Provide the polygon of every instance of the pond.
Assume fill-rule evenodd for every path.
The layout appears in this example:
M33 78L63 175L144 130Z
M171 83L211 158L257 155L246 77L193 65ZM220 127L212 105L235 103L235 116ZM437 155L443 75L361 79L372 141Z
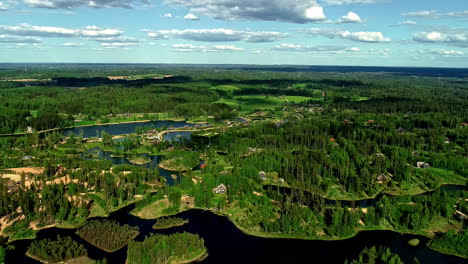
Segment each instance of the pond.
M163 135L163 140L166 141L170 142L175 141L180 141L183 139L190 139L193 132L191 131L175 131L171 132L168 132Z
M200 124L189 123L185 121L180 121L162 120L160 121L137 122L129 123L124 123L104 125L97 125L81 127L69 128L63 130L64 135L68 136L72 134L79 135L82 133L83 137L100 137L103 130L104 131L112 136L125 134L134 133L136 128L143 128L147 127L158 128L166 128L170 127L179 128L187 126L189 127L200 126Z
M83 158L88 159L103 159L110 160L113 165L131 165L148 168L155 168L159 169L159 175L166 179L166 184L171 186L174 185L174 179L171 175L178 175L178 172L169 171L158 167L158 165L164 157L163 155L157 155L139 154L138 156L146 157L151 161L141 165L136 165L129 161L129 156L125 155L122 157L117 157L113 156L113 152L105 151L98 147L95 147L87 152L88 156L84 155ZM197 167L193 169L199 169Z
M448 263L459 264L466 263L464 259L435 252L426 246L427 238L413 235L404 235L389 231L370 231L362 232L350 239L337 241L329 241L286 239L270 239L251 236L243 233L234 226L226 217L217 215L207 211L193 209L176 215L190 221L183 226L162 230L153 230L152 227L156 220L143 220L128 214L135 206L131 205L111 214L108 218L123 224L139 227L140 233L136 240L141 241L151 233L171 234L177 232L189 232L199 234L203 239L210 255L201 263L314 263L343 263L346 258L355 257L365 247L376 245L388 246L393 252L398 253L405 263L410 263L415 256L422 263L430 264L441 263ZM109 263L118 264L125 263L126 255L126 247L114 253L108 253L94 247L77 236L74 229L49 228L38 232L38 239L53 238L58 235L65 236L71 236L87 248L89 256L94 259L101 259L105 257ZM11 243L17 248L7 253L7 263L39 263L25 256L26 251L32 240L24 240ZM419 238L422 243L414 248L406 242L414 238Z

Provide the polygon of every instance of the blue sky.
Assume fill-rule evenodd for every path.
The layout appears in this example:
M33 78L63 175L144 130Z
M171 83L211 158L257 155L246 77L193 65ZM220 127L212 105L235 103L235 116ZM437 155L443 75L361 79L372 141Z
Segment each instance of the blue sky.
M204 63L227 64L280 64L386 66L468 67L468 3L463 0L227 0L0 0L0 62L79 62L102 63Z

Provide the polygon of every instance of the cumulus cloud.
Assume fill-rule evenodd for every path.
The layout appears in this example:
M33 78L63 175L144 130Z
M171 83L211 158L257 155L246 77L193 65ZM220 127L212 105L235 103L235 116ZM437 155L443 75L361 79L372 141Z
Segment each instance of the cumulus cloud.
M165 0L165 4L188 8L190 13L212 17L218 19L229 20L279 21L297 23L308 23L325 21L326 19L323 8L317 2L317 0L303 0L301 1L293 0L208 0Z
M304 31L307 33L314 36L321 36L326 37L332 39L344 39L361 42L371 42L375 43L382 42L390 42L391 40L390 38L386 37L380 32L352 32L339 29L325 28L312 28Z
M441 55L446 56L464 56L465 54L464 52L456 50L437 49L432 49L430 50L422 50L418 51L422 54L424 54Z
M81 47L87 45L84 43L65 43L63 44L62 45L62 46L67 47Z
M173 18L173 15L170 13L166 13L161 17L168 18Z
M439 31L423 32L413 34L413 40L417 42L428 43L432 43L447 44L462 47L468 47L468 31L460 30L452 30L454 31L440 32Z
M138 39L133 37L119 36L115 36L111 37L101 37L93 38L91 39L100 42L112 42L129 43L139 43L139 41Z
M185 18L183 19L188 20L199 20L199 17L193 14L193 13L189 13L183 17Z
M105 29L94 26L89 26L79 29L72 29L59 27L39 26L32 25L28 24L20 24L15 26L0 25L0 34L6 34L20 36L52 37L89 37L93 38L98 37L107 37L118 36L122 34L122 31L115 29Z
M415 25L418 23L412 20L406 20L398 24L403 25Z
M276 41L282 39L287 36L287 34L276 32L254 31L243 31L228 29L218 28L220 29L196 29L174 30L167 30L151 31L147 33L148 37L159 39L167 39L174 38L191 40L195 41L216 42L236 41L257 42L271 42Z
M41 39L36 37L29 37L19 36L5 35L0 34L0 43L40 43L41 41Z
M149 4L149 0L24 0L24 3L32 7L40 8L55 9L73 9L81 6L85 6L95 8L111 8L115 7L122 8L128 8L126 9L134 8L133 3L140 2L145 4Z
M217 50L226 51L243 51L246 49L238 47L237 47L233 45L215 45L213 48Z
M392 0L323 0L326 4L331 5L337 5L354 4L370 4L382 2L389 2Z
M348 12L345 16L341 16L343 17L337 21L338 24L349 23L362 23L362 21L359 15L353 12Z
M429 18L433 19L446 18L467 18L468 16L468 9L467 11L455 12L441 12L433 10L424 10L422 11L418 11L405 13L402 15L410 17Z
M211 47L203 46L196 46L192 44L175 44L171 47L175 50L173 51L182 52L217 52L224 51L228 52L239 51L243 51L246 49L238 47L234 45L216 45Z
M359 52L360 50L359 48L355 47L347 48L349 47L337 46L326 46L322 45L318 46L306 46L293 44L283 43L273 48L273 50L279 51L290 52L301 52L322 53L336 53L355 52Z

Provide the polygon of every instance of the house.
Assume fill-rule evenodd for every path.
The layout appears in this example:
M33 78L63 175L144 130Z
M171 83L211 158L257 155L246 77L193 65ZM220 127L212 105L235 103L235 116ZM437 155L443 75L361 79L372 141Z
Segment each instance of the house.
M428 163L424 162L417 162L417 168L424 168L422 169L430 168L430 165Z
M264 171L260 171L258 175L260 179L265 180L266 180L266 173Z
M383 183L391 180L392 176L391 174L387 173L381 173L383 174L379 174L376 178L377 182L379 183Z
M223 184L221 184L215 188L213 188L213 192L217 194L225 194L227 191L227 187Z
M225 170L224 170L220 172L220 175L228 175L229 173L229 171Z
M23 156L22 159L24 161L29 161L33 159L35 157L31 156Z
M404 128L400 127L399 128L395 130L399 133L405 133L406 131Z
M33 127L29 126L27 128L27 133L32 134L33 132L32 128Z

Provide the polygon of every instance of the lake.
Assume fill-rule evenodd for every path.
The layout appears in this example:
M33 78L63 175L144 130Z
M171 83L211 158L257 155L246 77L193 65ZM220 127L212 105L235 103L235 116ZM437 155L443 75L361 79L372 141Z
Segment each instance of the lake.
M210 212L195 209L180 213L176 216L189 220L189 223L183 226L162 230L153 230L152 227L156 220L143 220L128 214L134 207L133 204L111 214L108 219L116 220L120 223L139 227L140 233L136 240L141 241L151 233L169 234L177 232L189 232L199 234L203 239L210 255L202 263L308 263L343 263L346 258L355 257L365 247L376 245L388 246L394 252L398 253L404 262L410 263L415 256L422 263L428 264L445 263L461 264L467 263L464 259L439 253L428 248L425 244L429 239L413 235L404 235L389 231L370 231L362 232L350 239L337 241L329 241L286 239L270 239L251 236L243 233L234 226L226 217L217 215ZM105 257L109 263L116 264L125 263L126 255L126 247L114 253L108 253L94 247L77 236L74 229L49 228L38 232L38 239L60 236L71 236L87 248L89 256L94 259L101 259ZM22 240L11 243L16 247L15 251L7 253L7 263L39 263L24 255L31 240ZM414 248L406 242L414 238L419 238L422 243Z
M158 128L168 128L170 127L179 128L187 126L189 127L200 126L200 124L189 123L185 121L179 121L163 120L159 121L138 122L128 123L124 123L104 125L97 125L71 128L63 129L64 136L70 136L72 133L79 136L82 132L83 137L100 137L103 130L104 131L112 136L118 135L134 133L136 128L143 128L147 127Z

